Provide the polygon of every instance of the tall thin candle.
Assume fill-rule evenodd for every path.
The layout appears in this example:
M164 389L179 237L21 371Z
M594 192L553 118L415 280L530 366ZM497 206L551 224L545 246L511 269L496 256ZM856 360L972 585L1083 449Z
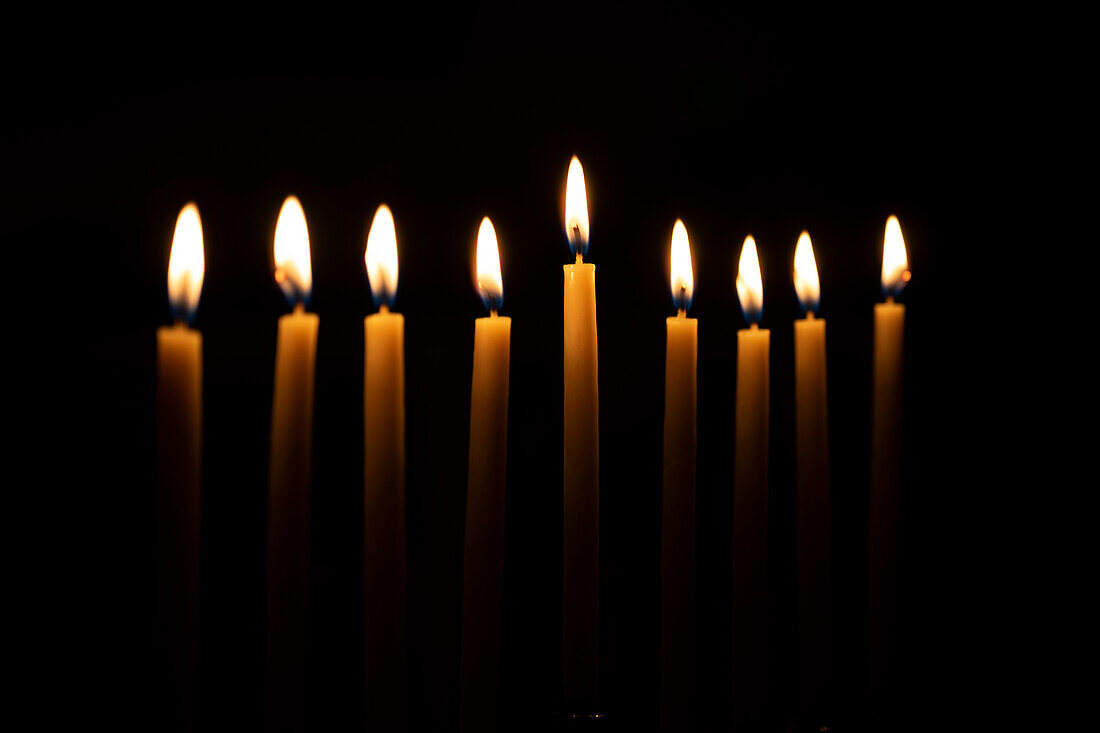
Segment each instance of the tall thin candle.
M736 391L733 511L733 660L732 676L735 729L758 727L765 718L768 696L768 654L770 633L767 610L766 555L768 487L769 375L770 331L758 327L763 305L762 278L755 241L750 235L744 241L740 257L736 285L741 307L750 327L738 331Z
M175 228L168 268L168 291L175 324L157 330L157 393L156 608L158 676L158 708L165 713L164 727L190 729L195 725L198 679L198 648L202 426L202 334L187 325L197 308L205 271L202 227L197 207L191 202L180 211Z
M797 296L807 316L794 322L795 369L795 428L796 553L798 573L799 643L800 656L799 679L799 709L803 716L820 722L825 714L830 688L830 519L825 320L815 316L820 296L819 278L810 235L803 231L797 242L794 260L794 283Z
M267 710L269 726L279 729L295 729L304 726L308 622L310 493L315 359L319 322L318 315L304 311L312 288L310 245L304 212L297 198L287 197L278 217L274 238L275 278L294 311L279 318L271 428L267 539Z
M674 226L670 251L671 292L678 315L667 318L665 385L661 554L660 723L661 730L692 730L694 717L695 573L695 520L697 409L697 362L698 320L686 317L693 295L693 272L687 232L683 222L677 219Z
M563 266L564 278L564 454L563 477L564 503L563 630L563 686L566 706L572 712L590 712L597 706L599 653L598 635L599 621L599 467L598 378L595 283L595 265L582 262L589 240L587 199L583 171L579 160L574 156L570 163L567 179L565 210L565 231L576 262Z
M379 206L371 225L364 256L371 291L380 312L365 317L364 426L364 596L366 647L366 709L368 730L400 731L406 728L407 672L406 649L406 570L407 566L405 472L404 316L389 311L397 291L398 261L394 219L388 206Z
M898 218L890 216L885 227L882 272L882 286L887 300L874 306L874 354L868 544L868 691L871 704L875 704L890 680L897 608L897 584L898 502L901 480L902 382L905 305L895 302L910 277L906 250Z
M500 728L499 707L501 624L501 605L503 589L510 334L511 318L498 316L503 294L496 232L489 218L485 216L479 228L476 253L478 290L490 314L475 321L465 539L463 559L463 588L460 697L460 729L466 731L494 731Z

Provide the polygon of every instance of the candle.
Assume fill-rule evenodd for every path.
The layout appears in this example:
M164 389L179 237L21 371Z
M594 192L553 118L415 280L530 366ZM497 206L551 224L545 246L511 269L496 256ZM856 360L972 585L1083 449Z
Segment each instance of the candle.
M826 375L825 320L815 317L820 291L817 268L809 233L802 232L797 242L794 260L794 286L806 318L795 320L795 470L800 668L799 673L799 705L803 714L818 719L827 712L823 708L828 699L830 680L830 512Z
M894 301L910 278L906 251L898 218L890 216L885 227L881 283L887 300L874 306L874 356L869 507L868 560L868 684L872 704L876 701L889 677L897 599L896 563L898 524L898 497L900 485L903 335L904 331L905 306Z
M478 290L490 314L475 321L465 539L463 561L463 593L461 649L460 726L463 731L499 730L498 695L500 678L501 602L503 589L510 332L511 318L498 316L503 291L496 235L491 221L485 216L479 228L476 254Z
M693 730L695 563L695 519L697 372L697 319L686 317L693 293L693 272L688 237L682 221L676 220L670 250L671 291L678 315L667 318L664 427L661 556L660 717L662 730Z
M364 258L372 296L380 311L365 318L364 425L364 599L366 642L366 709L368 730L404 730L406 723L407 667L406 658L406 568L404 317L389 310L395 297L398 277L398 260L394 219L388 206L379 206L369 230Z
M275 279L294 311L279 318L278 325L270 447L267 540L267 703L268 719L270 726L295 728L304 725L306 670L311 466L314 371L319 318L304 310L311 293L312 278L309 237L304 213L298 199L290 195L281 208L274 235Z
M733 694L735 727L758 727L765 716L768 693L768 629L766 574L766 537L768 489L769 371L770 331L758 327L763 305L762 277L754 238L747 236L740 255L736 286L742 310L751 327L738 331L736 391L733 513Z
M595 286L595 265L582 262L589 242L588 210L583 171L579 160L574 155L568 170L565 207L565 232L576 261L564 266L564 452L563 478L564 510L563 624L563 687L566 705L571 713L592 712L597 702L599 648L598 643L598 561L599 495L598 375Z
M186 325L196 311L204 277L204 257L202 227L197 207L190 202L178 214L169 261L167 290L176 325L157 330L157 443L156 548L157 652L161 699L158 706L172 722L166 727L191 729L195 724L197 694L202 415L202 335Z

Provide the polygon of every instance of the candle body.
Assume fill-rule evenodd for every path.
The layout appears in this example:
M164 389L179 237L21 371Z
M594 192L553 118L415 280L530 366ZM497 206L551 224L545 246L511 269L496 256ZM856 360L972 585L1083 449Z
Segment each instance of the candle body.
M761 725L767 712L769 666L768 653L770 633L767 610L766 555L768 487L769 403L769 365L770 331L751 327L738 331L738 349L736 386L733 521L733 656L732 675L735 728L751 728Z
M364 599L366 642L366 709L368 730L404 730L406 725L407 673L406 650L406 563L404 328L404 317L399 314L383 312L365 318L364 424Z
M905 306L888 301L874 306L874 355L868 543L868 681L871 701L878 699L889 681L897 606L897 581L898 503L901 475L902 362Z
M468 483L463 564L463 588L460 696L460 726L462 730L475 731L498 730L501 627L501 603L503 589L510 332L511 318L489 317L476 320L471 395Z
M697 426L697 319L670 317L667 321L665 403L664 419L661 560L660 714L662 730L693 730L694 713L695 543L695 513Z
M295 729L304 725L306 684L307 620L309 581L309 535L314 374L319 317L299 310L279 318L270 444L267 540L267 709L269 725L274 729Z
M825 320L812 318L795 321L795 457L800 669L799 674L799 706L803 713L816 719L824 714L830 690L830 519Z
M564 453L563 478L564 500L563 643L563 683L566 706L574 710L592 709L597 704L599 647L598 642L598 607L599 557L598 548L599 496L598 374L595 285L595 265L579 263L564 266Z
M195 724L198 682L198 649L201 487L202 391L202 338L199 332L181 326L159 328L157 334L157 436L156 555L157 645L159 692L158 708L165 716L159 727L167 729L192 729Z

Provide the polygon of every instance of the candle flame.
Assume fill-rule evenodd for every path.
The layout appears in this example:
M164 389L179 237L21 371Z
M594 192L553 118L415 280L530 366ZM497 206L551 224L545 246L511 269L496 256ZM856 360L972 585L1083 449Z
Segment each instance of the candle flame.
M175 319L190 321L196 312L203 283L205 269L204 246L201 221L197 207L194 203L188 203L181 210L177 218L169 260L168 275L168 289L170 306Z
M395 225L392 213L384 203L377 210L369 230L364 258L371 291L376 305L388 307L392 306L396 293L398 278L398 258Z
M820 293L819 277L811 240L808 232L803 231L799 236L794 257L794 284L797 296L804 311L816 312L819 303Z
M685 311L690 307L693 294L693 271L689 241L687 232L682 220L677 219L674 226L671 242L670 255L670 282L672 296L678 310Z
M477 238L476 253L476 266L477 288L486 308L495 313L501 307L503 291L498 246L495 230L491 221L488 217L484 217L480 225Z
M305 215L299 200L294 196L288 196L281 208L278 218L274 236L275 278L288 301L293 305L306 303L311 295L312 279L310 244Z
M909 280L911 275L908 269L908 262L906 249L899 222L896 216L891 215L888 219L885 229L883 254L882 275L881 283L884 293L891 297L899 295Z
M565 206L565 228L568 241L574 254L583 256L587 251L589 240L589 221L587 200L583 169L578 158L574 155L570 162L567 176Z
M738 270L735 283L744 317L749 323L754 324L758 323L762 314L763 300L763 289L760 265L755 240L750 234L744 241L739 261Z

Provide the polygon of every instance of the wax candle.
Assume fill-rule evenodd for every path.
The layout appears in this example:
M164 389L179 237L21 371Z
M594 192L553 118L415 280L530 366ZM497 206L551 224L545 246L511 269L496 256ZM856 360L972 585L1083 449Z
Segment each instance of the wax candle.
M309 545L311 466L315 356L319 323L318 315L304 311L312 286L310 246L305 216L299 200L291 195L285 200L278 217L274 237L275 279L294 311L278 320L269 464L267 543L267 709L269 725L279 728L300 728L304 723L306 686L307 620L309 581Z
M365 317L364 426L364 598L366 645L366 706L368 730L403 730L406 725L407 673L406 650L406 555L404 316L390 312L398 283L398 263L395 225L391 210L383 204L377 210L370 227L364 257L371 292L380 312Z
M568 169L565 208L565 232L576 262L564 266L564 454L563 476L564 510L563 625L563 688L567 709L576 712L591 711L597 703L598 679L599 484L598 381L595 285L595 265L582 262L589 243L589 224L583 168L575 155Z
M768 492L769 370L770 331L758 327L763 305L762 277L754 238L747 236L740 255L736 286L742 310L751 327L739 330L736 383L733 520L733 696L735 727L758 726L765 716L768 693L768 629L766 578L766 536Z
M891 659L897 608L897 585L898 497L901 480L901 448L902 377L905 306L894 301L910 278L906 250L898 218L890 216L885 227L881 283L887 300L874 306L874 358L872 408L868 552L868 691L873 705L888 682L891 671Z
M203 231L197 207L191 202L179 212L175 228L168 268L168 292L175 325L157 330L157 387L156 604L159 709L165 713L164 727L189 729L194 726L197 700L202 426L202 334L186 325L196 311L204 277Z
M693 730L694 713L695 539L696 440L697 434L697 319L686 317L693 293L693 273L688 236L682 221L677 220L674 226L670 251L671 292L678 315L667 318L664 427L661 555L660 720L662 730Z
M797 242L794 260L794 286L806 317L795 321L795 444L796 552L798 575L798 605L800 662L799 673L799 708L803 715L819 721L824 714L830 688L830 521L825 320L814 316L819 304L820 288L817 267L809 234L803 231Z
M503 589L510 332L511 318L498 316L503 294L497 239L491 220L486 216L480 225L476 253L476 277L478 290L490 315L475 320L465 535L463 562L463 594L461 644L460 729L470 731L490 731L500 729L499 710L501 604Z

